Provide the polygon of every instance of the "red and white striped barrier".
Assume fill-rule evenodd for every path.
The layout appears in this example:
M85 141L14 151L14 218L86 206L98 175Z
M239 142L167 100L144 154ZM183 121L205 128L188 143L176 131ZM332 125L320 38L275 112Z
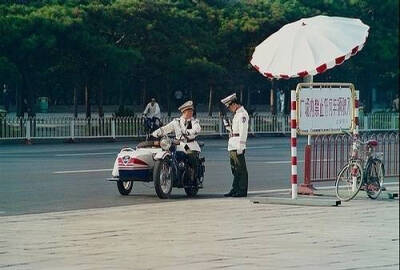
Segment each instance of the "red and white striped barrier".
M296 129L297 125L296 104L296 91L292 89L291 94L291 178L292 190L291 195L292 193L292 199L296 199L297 197L298 190L297 189L297 131Z

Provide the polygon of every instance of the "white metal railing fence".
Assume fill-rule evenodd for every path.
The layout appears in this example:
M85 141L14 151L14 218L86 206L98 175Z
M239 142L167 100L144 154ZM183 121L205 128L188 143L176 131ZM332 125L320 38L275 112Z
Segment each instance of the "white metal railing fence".
M290 120L290 116L288 115L257 115L253 117L252 117L250 121L250 131L253 133L290 133L290 125L289 127Z
M64 117L36 117L28 118L10 117L0 118L0 140L11 139L25 139L29 140L33 138L41 139L48 138L108 138L129 137L140 137L145 135L143 117L120 117L88 118L75 118L62 116ZM290 116L286 115L281 115L259 114L250 118L249 129L249 134L290 134ZM396 113L377 113L373 114L360 115L360 131L378 131L399 130L399 115ZM225 135L227 132L223 125L221 118L217 116L209 117L199 117L202 128L201 135ZM174 118L165 116L160 120L165 124L171 121Z
M359 122L360 130L367 131L371 131L394 130L398 130L399 128L399 113L375 113L371 114L360 114Z

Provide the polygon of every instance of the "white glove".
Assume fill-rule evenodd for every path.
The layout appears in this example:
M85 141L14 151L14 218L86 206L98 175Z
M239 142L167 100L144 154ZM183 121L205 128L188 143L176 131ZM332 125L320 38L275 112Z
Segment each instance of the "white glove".
M238 148L237 151L237 155L239 155L243 154L243 149L242 148Z
M224 126L226 130L230 133L232 132L231 124L229 120L228 122L228 120L224 118L223 121Z
M230 125L228 121L228 119L227 121L224 117L223 122L224 126L227 127Z
M161 128L156 130L150 135L156 138L161 138L163 135L162 129Z

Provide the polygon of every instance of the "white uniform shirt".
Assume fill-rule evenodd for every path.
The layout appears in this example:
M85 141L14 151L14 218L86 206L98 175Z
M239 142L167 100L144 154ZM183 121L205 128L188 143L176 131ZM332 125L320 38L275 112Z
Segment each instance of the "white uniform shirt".
M155 117L160 119L161 117L160 108L157 102L155 102L153 106L151 103L152 102L148 103L143 113L144 114L148 117L150 118Z
M248 125L249 117L247 112L242 105L241 107L236 110L234 117L232 121L232 128L231 137L229 138L228 145L228 151L237 150L242 150L246 149L246 144L248 133Z
M156 130L152 134L152 136L157 137L161 137L170 133L175 132L175 136L177 140L181 140L180 145L178 145L177 150L186 152L185 148L186 144L190 150L195 151L201 152L201 149L198 143L194 140L201 130L199 120L192 118L188 120L182 117L176 118L172 121L166 125ZM187 128L189 121L190 121L192 126L190 130Z

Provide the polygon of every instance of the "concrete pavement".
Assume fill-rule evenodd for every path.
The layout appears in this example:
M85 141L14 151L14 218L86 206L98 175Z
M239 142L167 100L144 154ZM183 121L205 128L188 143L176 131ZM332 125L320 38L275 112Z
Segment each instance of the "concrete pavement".
M247 198L223 198L197 199L150 204L25 215L0 217L0 269L175 269L357 269L399 269L399 200L370 200L361 194L358 198L338 207L321 207L254 204ZM398 191L398 185L390 188Z

